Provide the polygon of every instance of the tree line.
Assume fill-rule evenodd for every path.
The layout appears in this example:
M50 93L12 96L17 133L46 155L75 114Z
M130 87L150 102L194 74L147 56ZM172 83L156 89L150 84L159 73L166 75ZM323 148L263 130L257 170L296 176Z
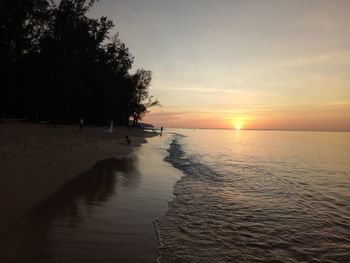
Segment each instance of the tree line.
M152 76L151 71L139 68L134 75L130 73L134 58L125 44L119 39L118 35L111 35L110 31L114 26L113 22L106 17L102 17L98 19L89 18L87 14L94 4L95 0L61 0L58 4L51 0L0 0L0 60L1 88L0 117L18 117L25 118L35 121L49 119L67 123L72 123L82 117L92 123L98 124L112 119L123 125L127 125L131 117L135 126L144 115L149 108L159 104L149 93Z

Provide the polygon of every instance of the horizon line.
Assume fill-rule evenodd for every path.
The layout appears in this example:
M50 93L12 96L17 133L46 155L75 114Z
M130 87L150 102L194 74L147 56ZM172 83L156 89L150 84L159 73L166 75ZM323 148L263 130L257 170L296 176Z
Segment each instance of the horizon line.
M177 129L191 129L196 130L194 129L207 130L223 130L242 131L285 131L306 132L350 132L350 130L313 130L291 129L244 129L226 128L198 128L180 127L166 127L164 128Z

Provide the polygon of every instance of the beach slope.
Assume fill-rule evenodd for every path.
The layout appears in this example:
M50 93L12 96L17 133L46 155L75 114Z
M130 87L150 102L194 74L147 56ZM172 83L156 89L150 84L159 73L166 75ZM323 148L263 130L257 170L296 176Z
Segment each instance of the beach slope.
M79 174L89 169L99 160L114 157L129 156L134 148L146 142L145 138L156 135L134 128L117 128L111 133L106 132L107 128L95 127L86 127L81 132L77 126L67 125L62 125L52 128L44 125L6 121L6 124L0 124L0 209L1 213L0 222L0 234L7 230L21 215L34 205L43 200L56 191L64 184ZM123 144L123 138L128 135L132 141L130 145Z

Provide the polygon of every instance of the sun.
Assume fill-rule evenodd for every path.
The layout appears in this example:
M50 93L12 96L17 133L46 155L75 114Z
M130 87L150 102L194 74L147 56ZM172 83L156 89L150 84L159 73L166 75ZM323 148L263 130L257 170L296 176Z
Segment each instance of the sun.
M234 129L239 130L241 130L243 127L243 122L241 117L237 117L233 119L232 120L232 124L234 128Z
M238 122L236 122L235 125L235 129L237 130L241 130L242 127L240 123Z
M236 131L247 129L246 127L248 126L249 127L250 122L251 118L250 116L242 115L231 115L231 116L227 118L228 122L227 124L232 128L230 129L238 130Z

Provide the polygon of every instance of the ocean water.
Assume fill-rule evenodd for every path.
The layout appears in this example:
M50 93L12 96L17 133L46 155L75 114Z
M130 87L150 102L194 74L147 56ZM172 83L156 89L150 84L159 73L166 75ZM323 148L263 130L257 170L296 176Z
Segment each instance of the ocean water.
M181 179L176 183L174 191L175 196L162 216L157 220L156 225L160 243L158 262L350 262L350 133L312 132L204 130L183 130L179 129L174 132L168 155L165 160L184 173Z

